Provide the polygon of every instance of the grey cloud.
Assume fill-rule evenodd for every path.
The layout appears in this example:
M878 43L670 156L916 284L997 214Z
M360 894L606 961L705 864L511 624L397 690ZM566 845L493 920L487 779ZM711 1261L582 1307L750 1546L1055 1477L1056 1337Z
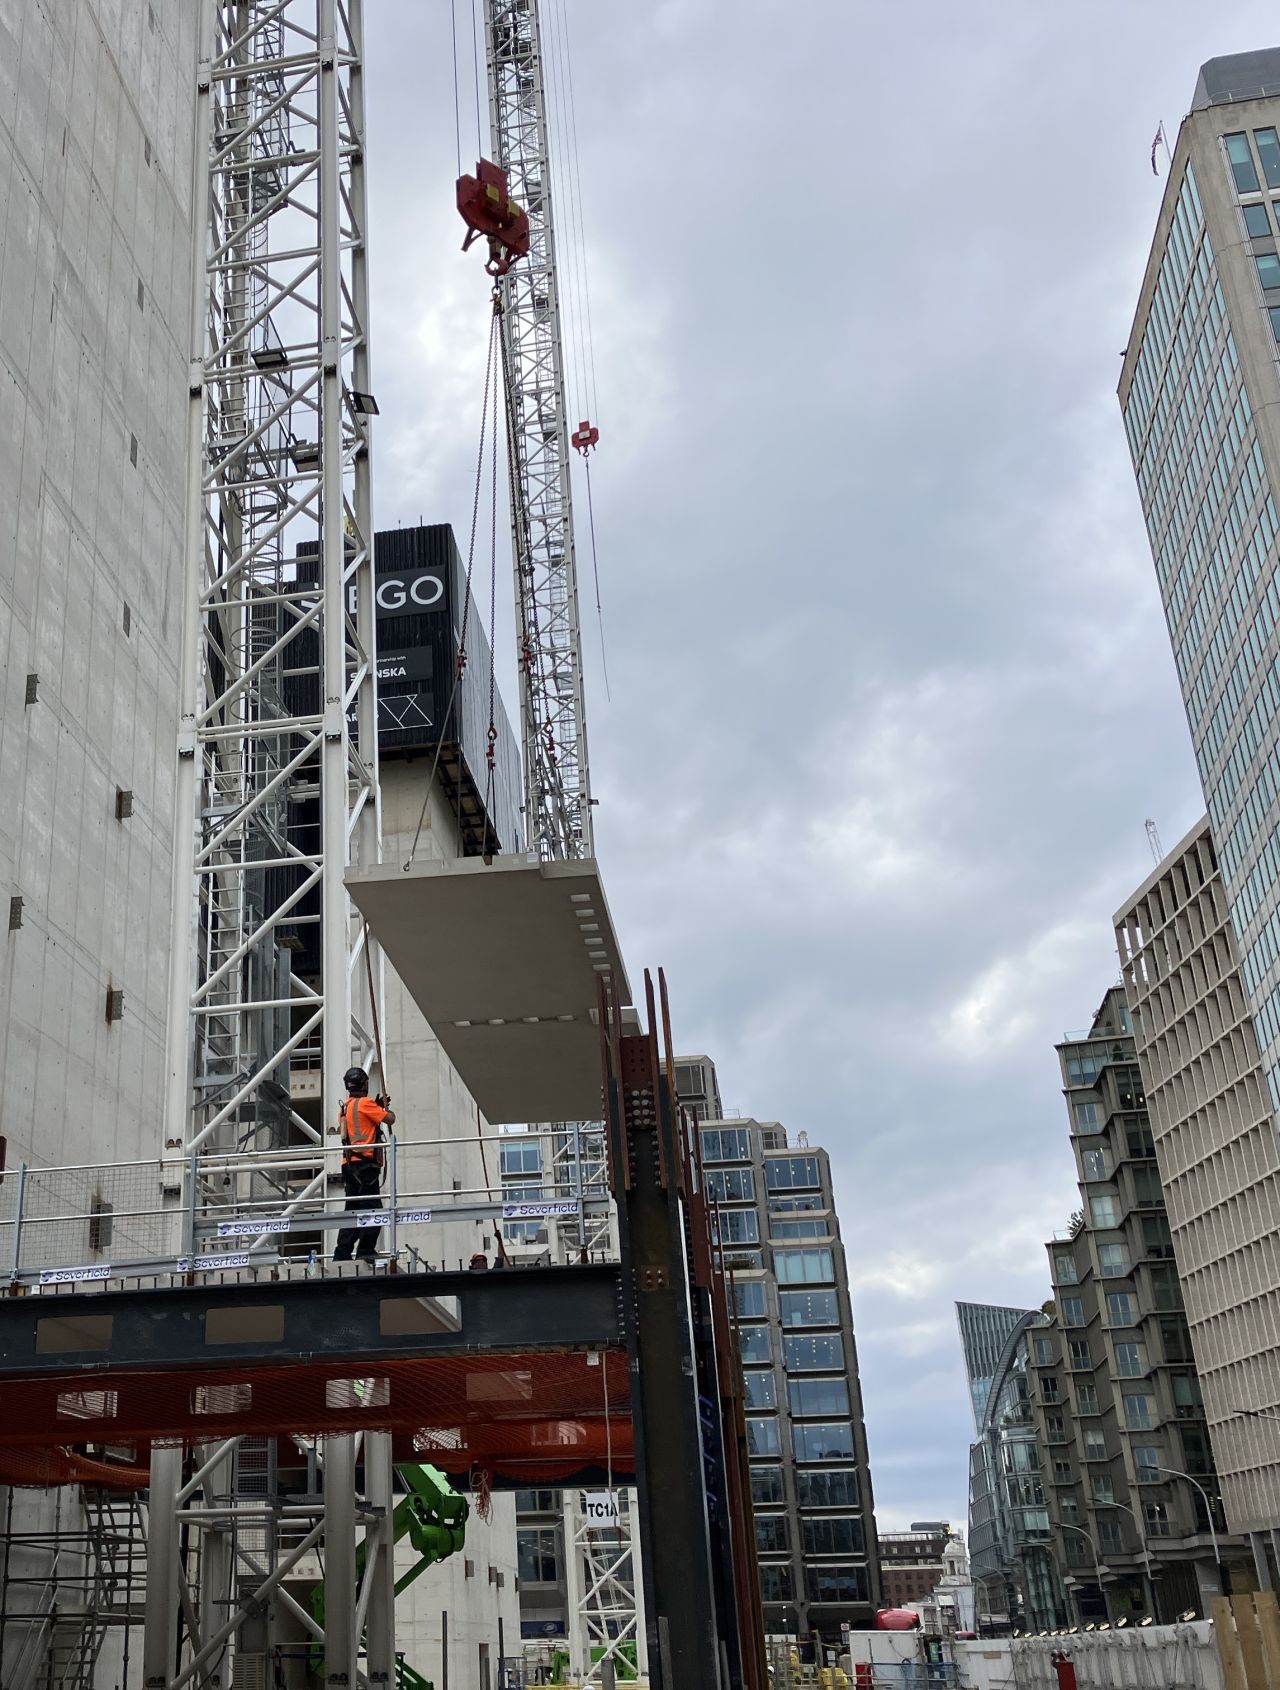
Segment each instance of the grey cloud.
M1222 21L1189 0L1037 6L694 0L626 10L569 0L603 440L593 473L614 702L606 706L590 629L591 737L605 877L632 963L667 966L681 1044L717 1057L726 1102L808 1132L833 1150L857 1306L865 1403L881 1519L963 1514L969 1411L950 1311L954 1297L1038 1305L1048 1291L1042 1247L1075 1196L1052 1042L1088 1016L1116 972L1108 916L1150 867L1142 820L1155 815L1170 845L1202 809L1113 392L1160 190L1146 159L1157 121L1173 132L1201 59L1273 40L1273 8L1253 0ZM485 331L484 278L456 252L453 96L445 9L383 0L369 14L380 522L446 518L466 529Z

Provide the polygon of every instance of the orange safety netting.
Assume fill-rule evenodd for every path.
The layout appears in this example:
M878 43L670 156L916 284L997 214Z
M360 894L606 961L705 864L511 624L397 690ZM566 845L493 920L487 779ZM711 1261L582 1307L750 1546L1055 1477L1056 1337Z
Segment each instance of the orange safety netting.
M399 1458L427 1460L454 1474L476 1466L508 1477L555 1482L612 1461L622 1473L634 1467L626 1354L610 1352L405 1358L355 1363L291 1363L175 1371L150 1370L32 1376L6 1382L0 1437L0 1482L27 1484L71 1483L69 1464L88 1461L65 1447L72 1442L147 1447L156 1442L201 1442L237 1435L321 1434L365 1430L391 1430ZM109 1482L99 1475L85 1475L89 1482Z
M145 1488L149 1481L149 1467L103 1461L66 1447L38 1448L0 1448L0 1484L44 1487L78 1483L127 1490Z

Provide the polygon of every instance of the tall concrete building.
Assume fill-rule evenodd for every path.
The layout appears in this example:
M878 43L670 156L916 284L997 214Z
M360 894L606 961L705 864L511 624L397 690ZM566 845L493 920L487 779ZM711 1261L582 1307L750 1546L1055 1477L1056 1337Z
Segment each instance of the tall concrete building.
M1102 1618L1098 1567L1111 1618L1151 1614L1164 1621L1193 1606L1203 1612L1220 1587L1214 1545L1239 1560L1245 1553L1239 1540L1227 1541L1171 1232L1125 991L1109 988L1086 1032L1067 1035L1058 1052L1081 1204L1065 1232L1046 1245L1054 1291L1053 1318L1032 1336L1032 1390L1056 1555L1076 1594L1081 1618Z
M827 1153L800 1134L793 1146L780 1123L702 1118L701 1146L708 1196L719 1205L720 1249L732 1275L742 1359L753 1499L766 1630L771 1634L818 1635L837 1644L842 1622L857 1628L870 1625L881 1594L872 1489L846 1266ZM707 1059L679 1058L676 1070L701 1068L694 1100L719 1096Z
M1148 1106L1207 1422L1228 1524L1233 1531L1254 1533L1255 1554L1266 1554L1263 1533L1280 1523L1280 1447L1270 1415L1280 1416L1280 1150L1211 831L1206 817L1174 848L1115 915L1115 928L1139 1057L1149 1087ZM1201 1452L1197 1442L1181 1463Z
M1280 1110L1280 558L1280 367L1280 48L1208 61L1199 72L1190 112L1181 125L1121 373L1119 397L1240 962L1240 974L1256 1033L1271 1106Z

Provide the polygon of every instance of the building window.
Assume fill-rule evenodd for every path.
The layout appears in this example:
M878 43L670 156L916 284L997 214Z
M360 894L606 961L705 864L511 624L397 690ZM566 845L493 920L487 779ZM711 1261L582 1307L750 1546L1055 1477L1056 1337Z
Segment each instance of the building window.
M791 1414L799 1416L836 1416L849 1414L850 1410L848 1385L844 1378L802 1378L788 1380L788 1395Z
M1119 1225L1119 1211L1116 1198L1112 1195L1093 1196L1089 1201L1091 1224L1096 1228L1111 1228Z
M757 1212L753 1209L718 1210L716 1217L719 1229L719 1242L728 1245L759 1243L759 1222Z
M1033 1348L1034 1358L1037 1365L1051 1365L1054 1360L1054 1346L1050 1337L1038 1336L1033 1339Z
M1076 1388L1076 1410L1078 1415L1084 1416L1095 1415L1099 1413L1098 1398L1096 1388L1090 1384L1079 1384Z
M756 1505L773 1504L781 1503L785 1500L782 1469L780 1466L751 1466L750 1471L750 1485L752 1502Z
M1162 1206L1164 1202L1164 1194L1158 1169L1144 1166L1135 1168L1133 1172L1135 1197L1138 1205L1142 1207Z
M861 1519L853 1517L810 1516L801 1521L802 1545L804 1555L852 1554L861 1555L865 1553L863 1523Z
M1114 1351L1117 1374L1122 1377L1142 1377L1146 1372L1146 1364L1144 1348L1140 1343L1126 1341L1115 1344Z
M550 1527L517 1531L518 1575L522 1584L556 1584L561 1577L558 1528Z
M826 1205L825 1200L819 1192L814 1194L784 1197L771 1196L768 1200L768 1209L771 1214L782 1214L809 1213L822 1210Z
M1202 1407L1202 1398L1198 1376L1194 1374L1175 1374L1171 1376L1173 1399L1178 1417L1189 1418L1198 1415Z
M823 1470L818 1469L801 1471L796 1475L799 1506L805 1508L859 1507L858 1473L854 1468Z
M1059 1383L1056 1377L1050 1375L1042 1378L1040 1384L1041 1400L1047 1404L1055 1404L1059 1402L1061 1397Z
M1188 1326L1184 1318L1167 1318L1160 1321L1160 1331L1164 1357L1167 1362L1188 1362L1193 1359Z
M1137 1483L1160 1483L1161 1451L1155 1446L1133 1444L1132 1453Z
M1082 1175L1085 1181L1098 1181L1107 1179L1110 1173L1106 1151L1099 1149L1089 1149L1081 1152Z
M743 1202L753 1202L755 1198L754 1171L750 1168L709 1169L704 1175L704 1184L708 1199L716 1203Z
M1254 258L1260 284L1264 290L1280 288L1280 256L1274 253L1257 253Z
M1273 127L1254 130L1254 141L1267 185L1273 188L1280 187L1280 142L1277 138L1277 130Z
M1162 1501L1154 1500L1143 1503L1143 1512L1146 1524L1146 1536L1151 1537L1166 1537L1170 1535L1171 1529L1167 1507Z
M1154 1424L1154 1400L1148 1393L1125 1393L1123 1399L1126 1426L1130 1429L1151 1429Z
M1085 1325L1083 1301L1079 1296L1069 1296L1062 1299L1062 1322L1064 1326L1073 1327L1081 1327Z
M748 1454L752 1456L776 1456L780 1454L780 1442L778 1420L771 1417L747 1417L746 1423Z
M721 1128L701 1130L702 1158L705 1163L747 1161L751 1156L750 1128Z
M1266 206L1263 202L1243 206L1243 216L1247 233L1253 238L1266 238L1273 233Z
M794 1589L791 1565L785 1564L762 1564L759 1569L760 1578L761 1600L766 1603L791 1602L794 1598Z
M1073 1480L1073 1474L1070 1460L1056 1459L1053 1462L1053 1477L1055 1483L1063 1483L1070 1484Z
M777 1404L776 1380L773 1371L748 1371L743 1374L745 1406L749 1409L775 1408Z
M745 1363L769 1363L772 1359L771 1339L768 1327L741 1327L738 1334L739 1340L740 1358Z
M1130 1271L1130 1262L1127 1246L1122 1243L1099 1244L1098 1249L1099 1272L1102 1277L1122 1277Z
M1149 1123L1141 1120L1132 1119L1126 1121L1126 1143L1129 1156L1137 1158L1154 1159L1154 1142Z
M778 1158L768 1158L765 1162L765 1174L766 1186L769 1191L818 1188L820 1184L818 1169L818 1159L814 1156L790 1156Z
M825 1238L831 1234L831 1226L825 1218L813 1218L800 1220L784 1220L772 1219L770 1225L770 1236L774 1239L812 1239Z
M854 1452L851 1422L820 1423L802 1422L792 1425L795 1458L797 1462L824 1461L853 1458Z
M1094 1503L1111 1504L1115 1501L1112 1478L1108 1473L1096 1473L1091 1476L1091 1490Z
M833 1333L801 1337L784 1337L784 1364L787 1372L807 1372L840 1369L844 1367L843 1341L840 1334Z
M1099 1123L1098 1105L1092 1101L1076 1101L1073 1106L1073 1113L1077 1131L1090 1132L1097 1130Z
M1078 1280L1078 1274L1074 1256L1065 1252L1054 1253L1054 1276L1057 1283L1064 1284L1075 1284Z
M1087 1339L1071 1339L1069 1343L1069 1366L1073 1371L1091 1370L1093 1365L1089 1343Z
M1114 1327L1132 1326L1137 1319L1136 1298L1129 1292L1108 1292L1107 1299L1108 1323Z
M775 1275L779 1283L829 1285L834 1283L834 1270L833 1253L830 1249L800 1250L785 1249L773 1251L773 1262Z
M757 1548L758 1553L787 1553L789 1549L788 1521L786 1515L757 1515L755 1521Z
M810 1601L814 1603L865 1603L869 1600L866 1568L861 1566L847 1568L818 1564L811 1564L806 1567L806 1580Z
M763 1281L735 1281L733 1288L736 1315L741 1319L762 1318L766 1315L765 1287Z
M500 1169L502 1176L525 1175L540 1175L542 1170L541 1143L536 1141L528 1144L503 1144L500 1150Z
M1086 1429L1083 1435L1083 1446L1085 1459L1089 1461L1100 1460L1106 1460L1107 1454L1104 1434L1101 1430L1093 1429Z
M780 1319L784 1327L834 1326L840 1323L838 1304L835 1291L784 1291L779 1294Z
M1099 1545L1105 1551L1115 1552L1122 1550L1122 1529L1120 1521L1113 1517L1104 1517L1098 1521Z
M540 1513L558 1513L560 1509L560 1492L548 1489L524 1490L515 1492L515 1505L517 1514Z

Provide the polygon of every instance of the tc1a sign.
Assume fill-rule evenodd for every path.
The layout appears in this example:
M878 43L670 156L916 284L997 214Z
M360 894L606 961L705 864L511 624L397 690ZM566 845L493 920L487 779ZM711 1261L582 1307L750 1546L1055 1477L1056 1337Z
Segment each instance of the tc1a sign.
M586 1519L592 1526L614 1526L620 1522L620 1493L616 1491L583 1492L583 1512Z

